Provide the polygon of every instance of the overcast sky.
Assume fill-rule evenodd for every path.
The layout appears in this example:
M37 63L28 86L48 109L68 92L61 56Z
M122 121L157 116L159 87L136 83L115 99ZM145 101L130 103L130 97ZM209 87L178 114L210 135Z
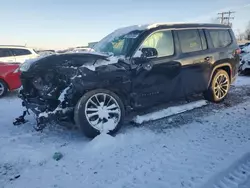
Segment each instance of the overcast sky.
M131 25L158 22L178 22L189 21L208 22L217 17L217 12L224 10L235 10L234 30L243 30L246 24L250 19L250 0L122 0L52 0L24 0L0 0L0 44L17 44L22 45L27 44L28 46L46 48L54 48L59 49L67 47L86 45L88 42L97 41L117 28Z

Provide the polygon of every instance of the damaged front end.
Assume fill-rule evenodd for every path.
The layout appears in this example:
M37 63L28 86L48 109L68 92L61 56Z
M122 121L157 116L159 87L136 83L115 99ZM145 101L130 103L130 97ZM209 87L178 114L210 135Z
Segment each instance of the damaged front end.
M73 110L75 104L72 104L73 100L72 99L73 95L72 84L65 82L65 80L56 82L51 78L46 81L46 77L52 73L48 73L41 77L37 76L33 77L26 77L26 74L22 74L21 78L23 85L19 93L19 96L22 100L22 105L27 109L14 123L15 125L23 122L26 122L24 117L30 109L36 116L37 124L35 127L36 130L40 130L44 128L46 124L51 121L71 121L73 116ZM55 79L59 76L55 71L54 75Z
M16 125L27 122L24 117L30 109L36 116L37 124L34 128L37 130L42 130L46 125L48 123L52 121L57 122L67 121L68 122L74 122L74 108L79 100L85 92L99 86L103 86L106 82L100 73L106 72L109 76L111 68L100 68L99 66L117 63L119 59L113 60L115 59L110 60L107 56L95 54L70 54L52 55L26 63L21 69L21 76L22 88L20 89L19 96L22 100L22 104L26 109L20 117L16 118L14 125ZM122 69L124 73L125 67L116 65L113 69L120 75ZM99 67L101 71L97 71Z
M19 96L22 100L22 106L24 106L27 110L23 111L23 115L18 118L14 123L16 125L20 123L18 122L25 123L26 121L23 117L29 112L28 110L30 110L35 114L37 123L35 127L33 127L37 130L42 130L48 122L55 121L71 121L73 116L73 113L74 105L71 106L70 102L71 102L70 98L72 91L72 87L68 86L60 92L62 93L57 97L50 95L48 96L52 96L47 98L48 97L33 96L29 94L31 93L26 93L24 89L20 90ZM58 91L59 93L59 88L54 88L54 92Z

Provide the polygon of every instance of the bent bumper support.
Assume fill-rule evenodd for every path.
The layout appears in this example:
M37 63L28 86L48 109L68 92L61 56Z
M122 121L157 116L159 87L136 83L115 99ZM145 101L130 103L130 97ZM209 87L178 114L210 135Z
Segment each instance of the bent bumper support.
M23 111L23 115L22 115L17 118L15 118L15 122L14 120L13 125L16 125L14 126L24 124L28 121L26 120L25 119L26 114L27 116L27 112L29 114L28 108L27 110Z

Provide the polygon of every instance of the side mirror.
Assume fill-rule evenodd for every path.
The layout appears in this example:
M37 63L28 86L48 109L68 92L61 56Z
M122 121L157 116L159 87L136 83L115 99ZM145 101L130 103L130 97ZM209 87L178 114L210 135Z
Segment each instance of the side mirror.
M142 64L149 63L151 58L154 58L158 56L158 53L156 49L154 48L146 47L148 48L142 48L139 50L137 52L134 56L133 59L135 64Z
M144 47L146 48L142 48L141 51L141 57L144 58L154 58L158 56L158 53L156 49L154 48L148 47Z

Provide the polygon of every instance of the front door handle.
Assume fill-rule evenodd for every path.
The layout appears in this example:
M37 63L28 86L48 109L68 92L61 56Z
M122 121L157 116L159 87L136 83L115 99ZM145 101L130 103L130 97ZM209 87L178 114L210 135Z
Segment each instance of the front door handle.
M210 56L208 56L204 58L205 61L210 62L212 59L212 57Z

